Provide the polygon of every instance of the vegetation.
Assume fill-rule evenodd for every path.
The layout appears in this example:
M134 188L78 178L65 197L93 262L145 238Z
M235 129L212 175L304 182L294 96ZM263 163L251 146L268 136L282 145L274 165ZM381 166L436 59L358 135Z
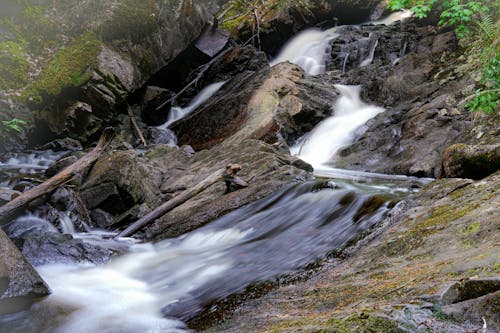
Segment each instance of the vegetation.
M426 18L432 9L440 10L439 24L454 27L458 38L468 46L467 54L468 65L466 69L471 72L479 71L479 87L474 94L464 100L465 107L471 111L481 111L491 114L497 111L500 98L500 22L498 13L500 8L500 2L492 0L485 1L451 0L442 1L434 0L389 0L389 9L398 10L406 8L414 12L418 18Z
M77 87L87 82L90 77L90 73L88 70L95 62L101 46L101 42L99 41L94 33L89 32L76 39L66 47L58 51L51 62L42 70L37 80L27 88L23 94L24 100L31 104L40 104L49 102L51 98L58 95L65 88Z
M17 89L22 87L27 84L28 77L27 76L29 68L29 64L26 57L25 45L12 41L7 41L5 42L0 42L0 89Z
M27 123L23 120L15 118L12 119L8 121L2 121L2 125L3 125L6 127L8 131L14 131L20 133L22 130L22 125L26 125Z

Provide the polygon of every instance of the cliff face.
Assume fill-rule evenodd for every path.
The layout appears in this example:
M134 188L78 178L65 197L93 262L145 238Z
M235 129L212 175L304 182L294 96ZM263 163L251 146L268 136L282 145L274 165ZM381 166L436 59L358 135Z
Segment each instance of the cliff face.
M52 1L42 5L26 5L22 8L15 8L1 20L0 41L0 62L2 66L2 78L11 78L0 82L2 101L2 120L8 120L15 117L23 119L31 126L35 123L28 111L20 112L16 104L26 104L36 115L38 137L67 134L84 141L100 129L102 123L110 119L129 94L137 89L154 73L168 63L198 37L219 7L220 1L198 1L194 0L136 1L105 2L90 0L86 1ZM17 132L11 128L0 126L0 137L7 138ZM10 147L2 147L4 151Z

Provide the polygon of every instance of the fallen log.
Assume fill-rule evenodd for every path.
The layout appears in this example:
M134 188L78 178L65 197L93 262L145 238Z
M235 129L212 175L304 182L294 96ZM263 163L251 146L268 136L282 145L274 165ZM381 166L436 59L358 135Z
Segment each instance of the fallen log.
M106 128L101 136L97 145L94 149L71 165L67 167L57 174L39 185L27 191L4 205L0 207L0 224L4 223L16 216L23 209L31 202L36 199L50 193L62 185L63 185L72 179L74 175L88 167L97 160L113 140L116 134L113 128Z
M142 143L144 147L147 147L147 143L144 136L135 119L135 117L129 105L127 105L127 110L131 123L135 130L138 138Z
M116 237L127 237L132 235L154 221L198 194L210 186L220 181L224 180L227 182L230 178L235 177L237 172L241 169L241 166L234 164L228 164L225 169L219 170L210 175L197 185L190 189L183 192L177 196L164 203L132 224L117 235Z

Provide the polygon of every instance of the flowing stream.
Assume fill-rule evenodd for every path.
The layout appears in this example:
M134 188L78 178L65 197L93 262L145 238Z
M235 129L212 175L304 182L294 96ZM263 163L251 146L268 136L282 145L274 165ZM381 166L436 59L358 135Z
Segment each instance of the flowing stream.
M315 166L316 177L324 179L290 186L268 197L241 208L199 229L177 238L164 240L154 244L139 244L130 239L111 240L112 232L93 231L86 237L75 232L68 220L64 225L65 232L89 241L100 242L105 246L118 242L127 249L127 254L114 258L105 265L49 265L36 268L51 288L53 294L22 312L0 316L0 332L7 332L182 332L187 330L185 323L227 296L244 291L248 286L274 280L286 274L296 273L315 261L326 258L329 253L343 249L365 235L383 221L399 197L413 190L414 185L429 181L403 176L393 176L334 169L329 163L337 151L354 140L357 132L369 119L384 111L383 108L365 104L359 97L359 87L336 85L341 94L337 101L332 101L333 114L297 143L291 151ZM298 64L311 74L319 74L324 71L329 42L335 35L335 28L327 31L309 30L300 34L289 43L275 62L289 60ZM187 107L177 109L161 128L166 128L174 121L186 115L211 97L225 82L220 82L207 87ZM9 168L37 165L31 160L20 160L5 161L0 167Z

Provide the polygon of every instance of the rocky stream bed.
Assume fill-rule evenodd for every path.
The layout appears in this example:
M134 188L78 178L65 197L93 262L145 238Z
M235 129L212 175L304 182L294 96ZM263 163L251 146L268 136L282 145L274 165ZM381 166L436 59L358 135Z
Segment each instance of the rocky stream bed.
M50 43L43 50L30 50L31 71L24 87L0 88L0 121L15 116L27 122L20 132L0 128L0 205L11 203L89 155L106 127L115 135L95 161L71 175L65 183L29 202L13 217L0 214L0 332L180 332L189 331L230 332L499 332L500 150L498 115L471 114L460 104L478 85L474 75L460 69L465 60L453 30L413 18L406 12L388 13L384 1L288 1L283 6L267 0L246 13L229 1L146 1L136 6L126 0L115 5L88 0L70 9L60 1L44 2L46 19L60 25L56 32L65 45ZM174 201L229 165L239 170L237 177L220 178L129 237L114 238L120 232L165 202ZM10 41L24 23L17 21L23 10L12 2L8 12L14 25L0 24L0 42ZM84 12L94 15L88 21L80 17ZM74 73L62 73L69 66Z

